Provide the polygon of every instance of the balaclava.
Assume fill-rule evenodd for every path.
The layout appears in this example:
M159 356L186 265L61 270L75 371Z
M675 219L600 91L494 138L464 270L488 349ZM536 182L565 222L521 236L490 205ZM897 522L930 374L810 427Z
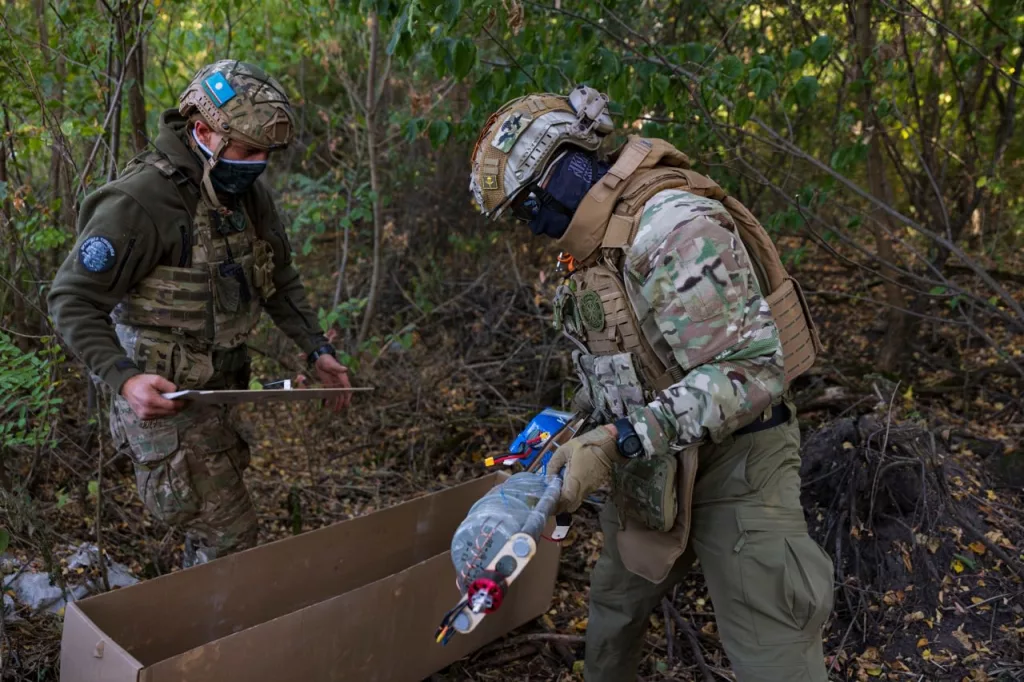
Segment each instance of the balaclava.
M571 221L573 214L591 188L610 168L609 164L599 161L594 153L582 150L570 150L554 163L545 188L537 186L523 205L534 215L528 223L532 232L537 235L544 234L554 239L561 238Z

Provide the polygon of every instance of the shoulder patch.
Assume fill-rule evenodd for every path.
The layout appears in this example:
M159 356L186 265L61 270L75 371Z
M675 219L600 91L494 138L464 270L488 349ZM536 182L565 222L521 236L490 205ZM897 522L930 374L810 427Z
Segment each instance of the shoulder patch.
M94 236L85 240L80 246L78 257L79 261L87 271L95 273L105 272L113 266L116 260L116 251L113 245L106 237Z

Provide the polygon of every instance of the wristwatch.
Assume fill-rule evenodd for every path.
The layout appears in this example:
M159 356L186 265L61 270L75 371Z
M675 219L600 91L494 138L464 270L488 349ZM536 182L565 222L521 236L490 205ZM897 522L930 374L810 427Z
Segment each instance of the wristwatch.
M622 456L628 459L634 459L643 453L643 445L632 424L628 418L621 418L614 422L617 432L617 449Z
M307 363L309 367L313 367L315 364L318 358L324 355L330 355L336 357L336 352L334 347L330 343L323 345L311 352L307 357Z

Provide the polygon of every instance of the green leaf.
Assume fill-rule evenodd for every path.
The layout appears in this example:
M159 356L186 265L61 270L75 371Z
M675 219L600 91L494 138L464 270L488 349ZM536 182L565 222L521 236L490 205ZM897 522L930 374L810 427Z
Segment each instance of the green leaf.
M890 115L893 109L891 99L883 97L879 100L876 111L879 118L884 118Z
M737 80L742 77L744 70L744 64L739 58L733 55L729 55L722 60L721 65L722 75L731 80Z
M755 106L754 100L744 97L737 104L734 111L735 123L736 125L741 126L745 124L753 113Z
M456 43L454 51L454 74L457 79L462 79L471 72L476 60L476 46L470 39L461 39Z
M433 59L437 76L440 77L446 76L452 67L452 55L451 38L439 40L434 42L431 47L431 55Z
M978 178L975 184L976 188L980 189L985 187L988 183L988 179L985 175Z
M445 142L448 138L450 134L450 126L447 122L441 121L434 121L429 125L428 135L432 145L436 148Z
M787 61L787 65L790 70L796 69L801 67L806 63L807 57L806 53L802 50L798 49L794 49L789 55Z
M89 497L94 499L98 497L99 492L99 488L98 481L94 480L90 480L87 486Z
M934 296L941 295L945 293L947 289L945 286L940 285L933 287L929 290L929 294Z
M757 99L764 100L768 98L777 87L777 81L774 75L766 69L762 68L755 68L750 71L748 78L751 87L754 91Z
M961 554L957 553L953 555L959 559L973 571L977 569L977 564L974 559L973 559Z
M820 87L817 79L813 76L802 76L793 87L792 91L798 104L802 107L809 107L815 100Z
M820 35L810 47L810 54L812 59L819 63L823 63L831 54L833 41L831 37L826 35Z
M703 44L699 43L688 43L683 46L684 55L687 61L697 64L703 63L705 59L705 49Z
M10 535L8 531L4 528L0 527L0 553L5 552L9 546L10 542Z
M668 91L670 86L670 81L669 77L661 73L657 73L652 78L651 83L651 87L655 95L660 97L664 97Z
M615 53L601 46L598 51L600 70L600 75L605 78L613 77L620 73L621 66L618 58Z
M447 24L451 24L457 19L461 9L461 0L444 0L435 11L435 15L440 19Z
M395 21L391 37L386 48L387 55L393 55L399 43L402 34L406 29L406 25L408 21L408 15L412 3L410 2L405 7L401 15Z

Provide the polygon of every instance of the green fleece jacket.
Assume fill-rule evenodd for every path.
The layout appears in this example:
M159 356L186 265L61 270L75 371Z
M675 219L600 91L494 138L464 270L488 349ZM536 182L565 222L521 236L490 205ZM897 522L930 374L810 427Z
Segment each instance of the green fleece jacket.
M79 218L77 241L58 271L48 295L49 311L61 336L90 370L119 394L125 380L141 372L126 355L117 338L110 313L128 292L158 265L179 266L187 264L191 249L191 217L196 198L191 187L181 186L149 164L139 166L93 192L84 200ZM264 305L273 322L306 354L327 342L308 303L300 276L293 263L290 244L270 193L262 181L258 181L241 198L255 224L256 235L272 244L276 292ZM186 143L186 120L173 108L162 113L155 147L177 167L197 192L202 178L202 160Z

